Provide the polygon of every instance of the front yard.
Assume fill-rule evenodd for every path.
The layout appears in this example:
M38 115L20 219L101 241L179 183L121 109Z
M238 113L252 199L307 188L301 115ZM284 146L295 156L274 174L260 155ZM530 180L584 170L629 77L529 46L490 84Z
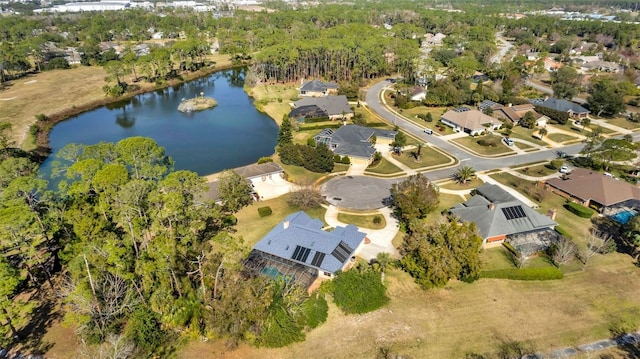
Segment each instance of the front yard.
M410 168L415 169L445 165L451 163L452 159L435 148L428 146L422 146L421 153L419 160L417 160L415 155L417 148L406 150L403 151L401 155L393 155L393 158Z
M470 136L454 139L452 141L461 145L480 155L490 156L495 157L509 155L515 152L502 142L502 137L497 135L489 134L487 135L474 137ZM481 145L481 143L485 143L487 145Z

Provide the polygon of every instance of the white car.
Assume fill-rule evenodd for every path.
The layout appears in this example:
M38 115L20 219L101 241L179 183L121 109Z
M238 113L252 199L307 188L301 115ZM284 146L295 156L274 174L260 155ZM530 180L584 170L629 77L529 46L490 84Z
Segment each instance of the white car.
M569 166L564 165L560 167L559 172L565 174L570 172L569 168L567 167Z
M514 141L511 139L507 137L504 137L503 140L504 143L509 146L513 146L514 145Z
M424 131L424 133L429 134L433 134L433 130L429 129L430 128L425 128Z

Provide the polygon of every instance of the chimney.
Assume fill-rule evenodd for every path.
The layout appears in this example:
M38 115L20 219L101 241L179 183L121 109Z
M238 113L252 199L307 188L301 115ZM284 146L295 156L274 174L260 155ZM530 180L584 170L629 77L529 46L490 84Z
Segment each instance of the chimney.
M551 218L554 222L557 214L557 210L554 208L550 208L548 211L547 216Z
M495 209L496 206L495 203L491 202L490 203L488 206L488 208L491 212L492 211Z
M289 221L284 221L283 224L283 228L286 229L289 227Z

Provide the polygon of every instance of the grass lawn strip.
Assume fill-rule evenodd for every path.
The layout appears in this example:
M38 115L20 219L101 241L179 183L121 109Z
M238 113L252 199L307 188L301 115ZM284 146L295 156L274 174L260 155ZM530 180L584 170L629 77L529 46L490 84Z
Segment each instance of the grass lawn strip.
M479 178L475 178L470 181L464 184L459 183L455 181L447 181L437 185L439 186L437 187L451 190L469 190L474 189L481 186L484 182L480 179Z
M549 175L557 172L557 170L551 169L547 167L547 166L543 164L538 164L540 165L519 167L517 170L517 172L530 176L537 177L541 177Z
M369 173L380 174L388 174L386 175L401 173L405 173L402 170L389 161L383 158L373 167L368 167L365 172Z
M616 117L612 119L602 119L604 120L610 124L613 125L629 130L633 130L632 131L640 129L640 123L635 123L630 121L625 117Z
M379 214L360 214L342 213L342 212L338 214L338 220L343 223L352 224L358 227L364 228L375 229L383 229L386 225L386 221L383 215ZM377 217L381 220L379 223L375 224L373 219Z
M486 156L496 156L494 157L509 155L515 153L500 141L495 147L486 146L482 146L478 144L478 140L490 138L488 134L487 136L471 137L473 136L464 137L450 140L478 154ZM497 137L496 134L492 136Z
M536 138L533 135L534 132L537 132L537 129L530 129L519 126L514 126L511 131L510 137L521 139L541 146L547 146L547 143Z
M552 133L545 136L548 138L552 141L559 143L562 143L575 140L581 140L577 137L568 135L564 133Z
M393 155L393 158L411 169L418 169L428 167L433 167L445 165L451 163L452 159L433 147L427 146L422 146L421 152L420 161L416 161L413 153L417 151L417 148L403 151L400 156Z

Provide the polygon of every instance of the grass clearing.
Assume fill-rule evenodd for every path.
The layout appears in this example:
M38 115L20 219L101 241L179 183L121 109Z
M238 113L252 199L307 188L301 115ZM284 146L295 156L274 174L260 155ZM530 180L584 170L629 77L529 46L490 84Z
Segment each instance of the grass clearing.
M562 133L552 133L545 136L550 140L558 143L562 143L570 141L580 140L580 138Z
M490 156L497 156L513 154L515 152L507 146L502 144L501 138L503 137L495 135L489 134L488 135L475 137L469 136L455 139L451 140L481 155ZM477 142L482 140L486 141L492 145L488 146L483 146Z
M464 184L460 183L456 181L449 181L438 185L439 188L442 188L450 190L469 190L474 189L481 186L484 182L480 179L479 178L475 178L471 180Z
M541 146L545 146L549 145L546 142L542 141L532 135L537 132L537 129L530 129L520 126L514 126L511 131L510 137L521 139Z
M547 167L547 166L543 164L539 164L539 165L523 167L518 169L517 172L530 176L537 177L541 177L553 174L557 172L557 170L551 169Z
M409 168L414 169L444 165L449 163L453 160L441 152L440 151L429 146L424 146L421 150L420 161L416 160L414 154L417 150L417 148L403 151L400 156L393 155L394 159L395 159Z
M635 130L640 129L640 122L634 122L630 121L625 117L624 117L619 116L611 119L602 119L604 120L610 124L619 127L629 130Z
M633 323L640 322L640 273L634 266L630 257L618 253L605 256L597 256L583 271L567 274L564 279L551 281L520 281L493 279L482 279L470 284L454 281L444 288L425 291L419 288L407 274L396 269L389 270L385 280L391 301L386 307L370 313L354 316L344 315L331 303L327 322L307 334L306 340L281 349L254 348L244 345L234 351L224 353L221 341L194 342L178 353L177 358L191 358L197 352L190 348L195 347L200 358L317 358L352 358L375 357L382 346L404 356L419 358L462 358L469 353L482 353L494 358L500 342L514 340L530 340L536 350L544 353L564 347L578 345L609 337L609 329L613 323L625 319Z
M384 158L382 158L379 162L373 166L368 166L365 172L377 174L386 174L405 173L401 169L389 161Z
M518 142L514 141L514 145L519 149L524 150L535 149L537 149L532 146L526 143Z
M23 141L27 138L29 126L36 121L35 116L39 114L49 115L84 104L105 99L102 88L106 74L101 67L91 66L81 66L73 69L47 71L12 81L0 92L0 102L2 109L0 113L0 122L8 122L12 124L11 136L17 145L22 145L23 149L32 149L34 144Z
M314 183L321 178L329 174L326 173L320 173L312 172L307 170L303 167L283 164L279 160L275 154L277 164L278 163L283 169L288 176L287 181L300 185L309 185ZM343 168L334 165L334 172L340 172Z
M289 104L298 98L299 92L294 84L283 84L263 84L251 88L245 87L245 91L255 100L254 104L258 110L265 113L276 121L276 123L280 124L283 116L291 111L291 107Z
M341 222L354 225L358 227L364 228L375 229L383 229L386 225L386 221L383 215L377 214L363 214L361 215L355 214L339 213L337 218ZM376 216L379 220L379 223L375 223Z

